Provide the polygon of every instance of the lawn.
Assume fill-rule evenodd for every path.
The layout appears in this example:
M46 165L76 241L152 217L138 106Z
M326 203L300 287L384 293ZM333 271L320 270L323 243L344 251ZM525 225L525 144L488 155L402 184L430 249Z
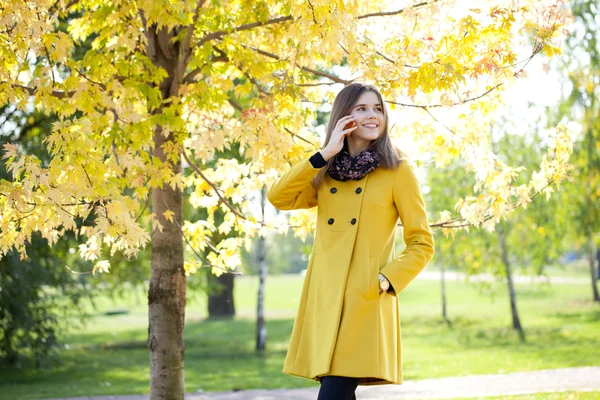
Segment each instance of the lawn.
M540 393L529 395L498 396L483 398L486 400L596 400L600 399L600 392L585 392L577 391L575 392L564 392ZM463 398L460 400L471 400L480 399L482 398Z
M403 354L405 379L418 379L475 374L502 373L552 368L600 365L600 306L590 303L590 284L517 285L518 306L527 337L527 343L521 343L510 327L509 303L503 285L498 285L493 295L480 293L477 287L462 282L452 281L447 284L449 314L453 325L449 325L440 318L439 281L416 280L399 296L403 319ZM258 286L256 277L241 277L236 280L235 298L238 317L234 320L204 321L206 305L201 295L190 293L184 336L186 346L185 377L187 392L263 388L286 388L316 386L313 381L282 375L281 370L301 289L302 277L289 275L268 277L266 303L268 323L268 349L262 356L254 353L256 294ZM84 329L75 329L61 338L66 348L61 351L52 367L46 369L0 370L0 390L3 399L38 399L58 397L148 393L149 370L146 343L147 330L145 296L141 290L131 292L127 298L115 303L108 299L101 299L93 317ZM566 398L590 400L596 394L574 393L561 397L502 397L508 399ZM105 312L117 309L127 309L129 314L107 316Z

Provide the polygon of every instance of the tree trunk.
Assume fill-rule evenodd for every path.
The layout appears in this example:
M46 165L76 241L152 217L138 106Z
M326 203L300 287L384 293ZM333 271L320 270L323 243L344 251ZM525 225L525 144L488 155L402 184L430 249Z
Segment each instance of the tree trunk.
M183 221L183 193L179 189L173 190L166 183L163 187L152 189L152 211L163 227L162 231L153 228L151 240L152 251L151 264L151 277L148 293L149 315L148 344L150 359L150 400L183 400L185 391L184 382L184 351L183 334L185 318L186 294L186 281L184 269L184 252L182 227ZM180 30L176 28L170 29L153 24L145 26L147 33L147 54L153 64L164 69L168 75L159 85L163 101L178 97L183 75L187 66L186 61L189 50L189 43L184 42L183 49L180 40L173 40ZM158 125L153 132L153 156L163 162L168 161L162 147L169 142L177 142L174 133L164 136L162 127ZM169 163L174 175L182 172L181 153L174 162L172 159ZM173 222L169 222L164 216L165 211L171 211ZM153 110L153 114L162 114L163 110L159 108Z
M256 351L264 351L266 346L267 332L264 315L264 302L266 278L268 270L268 266L266 260L266 239L264 236L260 236L258 240L259 287L258 291L257 310ZM264 223L264 214L266 198L266 188L264 185L261 192L261 202L262 220Z
M214 275L211 269L206 269L206 274L208 286L207 288L208 304L208 318L223 319L221 318L232 319L235 315L234 288L235 279L235 275L231 273L226 272L219 276ZM211 240L213 246L215 246L230 235L224 234L215 231ZM216 218L222 218L220 212Z
M233 295L234 289L234 274L224 273L218 277L214 276L210 270L209 270L207 275L211 286L214 285L218 286L217 291L208 295L208 310L209 318L233 318L235 315L235 308Z
M511 267L508 255L508 251L506 243L506 235L500 223L497 230L501 248L501 257L505 268L509 293L511 310L513 327L519 334L521 341L525 341L525 334L521 324L516 302L516 294L512 277Z
M445 263L441 262L441 289L442 311L442 316L446 322L446 323L450 325L451 323L448 317L447 312L446 286L445 283Z
M182 221L182 191L175 191L166 185L162 188L154 189L152 193L152 209L163 226L162 232L157 229L152 232L151 278L148 293L149 319L148 345L150 357L150 378L151 400L184 400L184 350L183 335L186 299L186 280L183 266L184 256L183 240L180 228ZM161 147L166 140L158 128L154 134L154 156L164 161L165 156ZM166 220L162 214L169 209L173 213L174 223ZM175 173L179 173L182 167L179 160L173 167Z
M600 296L598 291L594 268L594 260L596 255L594 249L594 225L597 220L593 217L595 214L595 207L592 202L593 182L597 171L594 169L593 160L595 151L596 143L592 129L587 128L585 142L586 142L588 162L587 168L586 191L586 197L585 204L586 212L583 220L585 233L588 237L588 249L590 272L592 291L592 297L594 302L600 302ZM593 108L595 99L591 98L592 103L591 107Z
M593 298L593 302L600 302L600 297L597 285L597 280L595 268L595 263L594 261L596 257L595 247L594 245L593 234L590 232L588 239L589 243L588 249L590 270ZM600 264L598 273L600 273Z

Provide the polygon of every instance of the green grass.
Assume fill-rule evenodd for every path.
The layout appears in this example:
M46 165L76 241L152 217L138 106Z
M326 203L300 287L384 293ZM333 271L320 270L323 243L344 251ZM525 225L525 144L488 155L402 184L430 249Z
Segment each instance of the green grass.
M574 392L560 392L540 393L529 395L496 396L490 397L469 398L469 399L462 398L461 400L472 400L476 399L497 400L596 400L600 399L600 392L596 391L590 392L584 392L576 391Z
M592 304L589 285L577 284L533 285L517 285L518 305L528 342L522 344L510 326L509 304L503 287L499 285L494 296L480 294L476 287L460 282L448 282L448 310L453 326L448 326L440 317L439 281L416 281L399 297L403 322L403 354L405 379L418 379L475 374L502 373L552 368L600 365L600 306ZM185 367L186 391L225 391L235 389L273 388L317 386L315 382L282 374L281 370L300 294L302 281L299 276L268 277L266 299L268 326L268 349L264 355L256 355L254 350L257 279L249 276L236 279L235 296L238 316L235 320L205 321L206 305L202 297L191 293L186 312L186 326L184 337L186 346ZM145 293L133 291L129 297L117 303L102 298L88 326L63 335L62 341L68 348L62 350L53 366L44 370L28 369L0 369L0 391L5 399L37 399L58 397L147 393L149 389L149 371L146 344L147 329ZM127 308L130 314L106 316L105 311ZM568 393L564 397L503 397L513 399L570 398ZM572 399L591 399L587 393L574 393Z

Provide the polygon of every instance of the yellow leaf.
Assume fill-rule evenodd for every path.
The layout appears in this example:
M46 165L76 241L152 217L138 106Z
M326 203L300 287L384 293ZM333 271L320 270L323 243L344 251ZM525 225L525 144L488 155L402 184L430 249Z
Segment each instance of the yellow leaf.
M170 210L166 210L163 214L166 220L172 223L173 221L174 212Z
M109 273L110 263L108 260L101 260L96 263L93 268L92 273L94 275L96 271L102 273Z
M174 190L183 190L185 182L185 177L181 174L176 174L169 179L169 183L170 187Z

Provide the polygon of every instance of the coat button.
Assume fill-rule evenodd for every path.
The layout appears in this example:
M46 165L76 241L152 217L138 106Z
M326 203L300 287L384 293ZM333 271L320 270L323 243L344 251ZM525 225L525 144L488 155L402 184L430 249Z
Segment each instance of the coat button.
M337 188L334 187L330 189L331 194L332 193L336 193L337 192Z
M357 221L356 218L354 218L351 220L351 224L353 225L356 224Z
M360 194L362 192L362 188L358 187L360 188L357 188L355 192L358 194Z
M330 225L332 225L334 223L334 219L333 218L329 218L328 223Z

